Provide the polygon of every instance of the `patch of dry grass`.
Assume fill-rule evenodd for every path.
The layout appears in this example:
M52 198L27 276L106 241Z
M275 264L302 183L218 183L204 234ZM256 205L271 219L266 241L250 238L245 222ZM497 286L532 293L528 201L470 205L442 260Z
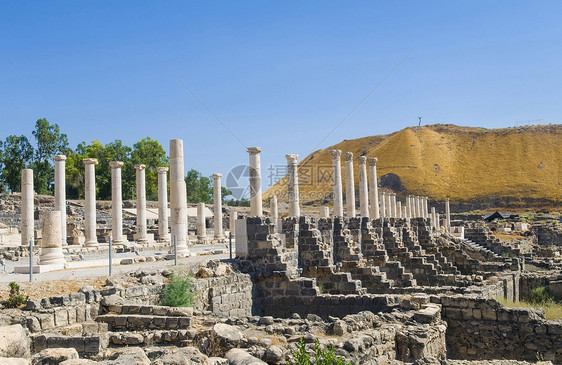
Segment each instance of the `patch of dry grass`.
M541 305L537 304L533 304L525 301L518 301L514 302L501 298L496 298L497 301L504 306L510 308L541 308L544 310L546 318L549 320L556 319L562 319L562 304L556 303L545 304Z

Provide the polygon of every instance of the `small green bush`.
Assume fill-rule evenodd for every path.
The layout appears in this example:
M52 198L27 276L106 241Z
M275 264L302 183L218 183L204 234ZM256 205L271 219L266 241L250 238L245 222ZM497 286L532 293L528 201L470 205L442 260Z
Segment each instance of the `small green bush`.
M170 282L165 285L162 293L161 304L165 306L176 307L187 307L192 306L194 299L194 294L192 291L191 277L185 274L173 274Z
M27 302L28 296L26 296L20 293L20 285L15 282L11 282L9 283L10 291L9 297L4 303L4 305L8 308L16 308L21 306Z
M547 288L543 287L538 287L530 291L529 301L534 304L549 304L554 302L554 298L553 296Z
M302 337L299 342L297 351L292 351L292 354L295 365L353 365L352 362L347 363L340 357L336 357L333 346L332 346L327 350L321 350L318 339L316 339L314 350L314 360L311 360L311 356L307 353L305 344ZM291 365L291 361L287 361L286 364Z

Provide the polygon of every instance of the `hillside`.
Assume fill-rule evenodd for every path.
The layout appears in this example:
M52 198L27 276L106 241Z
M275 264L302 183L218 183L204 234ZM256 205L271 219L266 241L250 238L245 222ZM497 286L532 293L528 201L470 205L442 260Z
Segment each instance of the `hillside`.
M409 194L425 195L438 202L449 196L453 204L474 209L493 206L502 207L550 206L559 207L562 203L562 125L547 125L496 129L474 128L438 124L422 127L409 127L395 133L343 141L333 146L313 152L299 163L299 179L301 203L322 203L322 198L332 191L331 177L324 174L331 171L330 149L354 152L355 186L357 190L359 176L356 156L378 157L377 169L379 181L382 187L392 190L402 196ZM280 201L286 201L286 177L265 192L264 199L277 194ZM342 173L345 194L344 166L342 158ZM330 201L324 197L324 203Z

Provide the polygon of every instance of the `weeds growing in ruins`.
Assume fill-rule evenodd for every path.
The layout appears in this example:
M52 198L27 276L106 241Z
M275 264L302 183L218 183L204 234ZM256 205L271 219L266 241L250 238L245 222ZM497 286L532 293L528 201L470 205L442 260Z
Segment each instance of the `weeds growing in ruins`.
M529 300L531 303L536 304L542 305L553 304L554 302L554 298L553 296L547 288L541 286L541 287L534 288L530 293Z
M353 362L347 362L341 357L336 357L334 351L334 347L332 346L327 350L322 350L320 347L319 341L317 338L314 347L314 357L307 353L306 345L301 337L298 346L298 350L292 351L292 355L295 365L353 365ZM289 360L285 364L290 365L292 364Z
M180 273L176 273L171 276L170 282L166 284L162 292L161 304L165 306L176 307L187 307L192 306L194 299L194 294L192 290L192 284L190 275Z
M553 319L562 319L562 303L556 303L553 298L551 293L545 287L539 287L531 290L529 301L518 301L514 302L503 298L497 298L495 299L505 307L514 308L542 308L544 311L546 319L550 320Z
M4 305L8 308L16 308L21 306L27 302L28 296L26 296L20 293L20 285L15 282L11 282L9 283L10 291L9 297L5 302L4 300Z

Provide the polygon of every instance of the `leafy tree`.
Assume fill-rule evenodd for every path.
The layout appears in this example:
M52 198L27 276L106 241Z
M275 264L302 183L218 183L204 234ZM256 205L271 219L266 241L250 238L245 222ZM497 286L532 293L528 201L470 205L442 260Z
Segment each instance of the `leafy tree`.
M132 172L127 169L127 175L124 174L128 181L133 181L133 187L136 180L136 172L133 165L142 164L146 165L145 177L146 185L146 194L147 200L158 200L158 174L156 168L168 166L169 162L163 147L158 140L153 140L149 136L134 144L131 154L131 165L133 168Z
M194 169L189 170L185 179L187 190L187 203L197 203L202 202L207 203L211 203L213 194L212 187L211 179L207 177L202 176L202 174Z
M51 125L45 118L37 120L35 125L35 129L32 133L35 138L36 146L32 167L34 170L34 183L35 191L39 194L47 194L52 193L54 180L54 168L52 162L54 155L67 152L68 148L68 140L66 134L60 132L60 127L56 124Z
M12 135L8 136L3 144L2 155L2 163L3 167L0 173L0 177L6 186L12 191L21 191L21 170L29 167L32 161L33 153L33 148L26 137L23 135L19 136Z

